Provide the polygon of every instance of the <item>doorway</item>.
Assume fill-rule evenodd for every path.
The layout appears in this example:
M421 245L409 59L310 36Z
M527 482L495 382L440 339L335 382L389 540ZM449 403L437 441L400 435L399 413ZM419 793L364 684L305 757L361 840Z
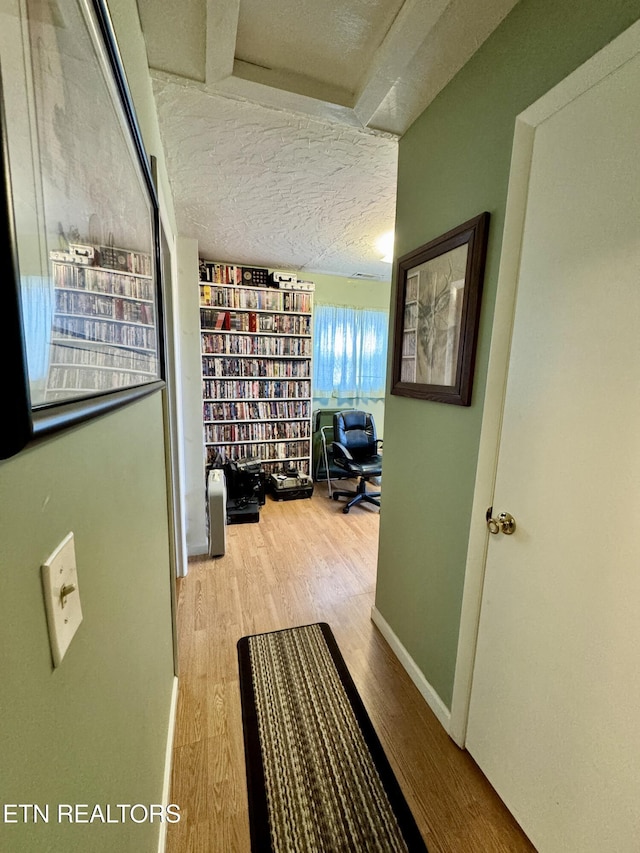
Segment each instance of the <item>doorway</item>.
M633 850L640 827L640 783L633 758L640 752L640 728L635 721L640 694L634 654L640 639L640 548L633 524L623 523L639 510L640 452L636 426L640 415L640 349L637 332L640 313L639 165L636 151L640 127L640 25L634 26L524 113L517 123L474 511L452 715L453 728L536 845L543 851ZM487 507L515 516L516 534L490 536L483 525Z

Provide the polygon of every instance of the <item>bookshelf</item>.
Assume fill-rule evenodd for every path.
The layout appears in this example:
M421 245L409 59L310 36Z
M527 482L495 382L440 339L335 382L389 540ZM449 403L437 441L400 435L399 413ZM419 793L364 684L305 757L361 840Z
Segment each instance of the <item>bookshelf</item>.
M290 465L309 475L311 466L311 379L313 294L311 290L284 289L231 283L245 280L237 267L220 274L221 283L200 281L201 352L202 365L204 441L208 468L219 455L224 461L250 457L259 458L266 473L281 471ZM253 280L260 280L253 271Z
M50 252L54 299L52 330L44 400L52 402L128 387L157 379L159 366L156 315L156 296L150 255L108 247L84 247L84 253Z

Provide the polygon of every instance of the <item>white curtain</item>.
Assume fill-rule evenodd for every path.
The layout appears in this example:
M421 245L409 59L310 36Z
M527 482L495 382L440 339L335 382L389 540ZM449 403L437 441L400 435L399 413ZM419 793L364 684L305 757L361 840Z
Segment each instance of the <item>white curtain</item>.
M388 312L329 305L317 305L314 311L314 396L350 398L365 397L383 397L386 377L386 359L388 332Z
M21 288L21 303L29 376L31 383L44 382L48 373L50 347L54 309L54 294L50 279L37 276L21 276L20 280Z

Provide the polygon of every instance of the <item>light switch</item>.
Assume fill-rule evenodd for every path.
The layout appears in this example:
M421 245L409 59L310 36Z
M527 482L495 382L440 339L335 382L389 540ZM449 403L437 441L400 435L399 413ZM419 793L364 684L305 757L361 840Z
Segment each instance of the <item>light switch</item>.
M42 578L52 656L55 668L60 664L82 620L82 614L80 602L73 533L71 531L45 562L42 567Z

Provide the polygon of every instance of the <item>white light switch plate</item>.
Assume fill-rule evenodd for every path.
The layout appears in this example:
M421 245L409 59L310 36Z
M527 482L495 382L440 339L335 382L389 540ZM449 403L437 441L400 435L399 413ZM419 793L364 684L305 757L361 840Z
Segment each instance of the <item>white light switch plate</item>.
M55 668L60 664L83 618L80 603L73 533L69 533L42 566L42 578L52 656Z

